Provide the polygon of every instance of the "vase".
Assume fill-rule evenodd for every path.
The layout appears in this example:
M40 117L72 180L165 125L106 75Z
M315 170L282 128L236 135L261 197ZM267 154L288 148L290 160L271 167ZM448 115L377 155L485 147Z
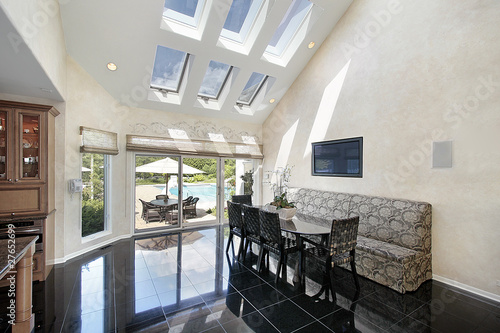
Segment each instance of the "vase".
M277 211L281 219L288 220L292 219L295 214L297 210L297 208L280 208L282 209L278 209L277 208L276 213Z

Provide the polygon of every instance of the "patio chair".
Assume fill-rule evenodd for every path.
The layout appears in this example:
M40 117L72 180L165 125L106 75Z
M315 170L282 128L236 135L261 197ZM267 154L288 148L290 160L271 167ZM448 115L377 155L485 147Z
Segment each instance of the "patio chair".
M298 252L298 248L294 239L288 238L282 235L279 217L278 213L270 212L262 210L259 210L260 222L260 229L262 244L259 255L258 267L258 271L260 271L260 265L266 252L273 252L279 256L275 279L275 283L277 283L280 275L280 270L282 270L282 275L285 274L288 253Z
M252 199L251 195L246 195L233 195L231 201L234 202L244 204L251 206L252 206Z
M138 199L141 201L143 209L141 217L146 221L146 223L158 221L161 221L163 218L161 212L161 208L158 206L152 204L141 199Z
M242 207L243 223L245 231L245 236L246 242L243 253L243 260L245 260L246 252L247 254L249 244L252 243L261 246L262 242L260 232L260 223L259 208L243 204ZM259 268L259 265L256 266Z
M355 249L357 242L357 237L359 222L359 216L349 218L332 220L332 228L330 233L328 246L326 247L306 239L303 241L315 245L304 249L304 255L315 259L325 263L325 279L328 277L331 292L334 299L336 297L333 280L333 270L336 265L350 263L353 276L355 282L356 290L360 289L359 281L356 270L355 257Z
M168 195L156 195L156 199L159 200L167 200L169 199Z
M226 250L226 254L228 251L231 244L233 248L233 256L234 254L234 243L233 239L234 235L238 236L240 239L240 243L238 251L236 255L238 261L244 243L245 233L243 225L243 221L241 208L241 204L232 202L227 200L227 204L229 223L229 227L230 231L227 245Z
M191 199L193 200L188 201L184 204L183 205L183 211L186 216L197 216L196 205L199 200L198 196Z

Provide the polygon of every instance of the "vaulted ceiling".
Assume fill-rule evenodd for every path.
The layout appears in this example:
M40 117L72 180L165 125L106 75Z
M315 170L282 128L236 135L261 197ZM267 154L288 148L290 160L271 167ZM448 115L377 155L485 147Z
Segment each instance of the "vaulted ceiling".
M221 35L231 8L233 0L186 0L186 4L200 2L198 25L190 26L164 16L166 0L137 1L133 0L73 0L59 3L67 52L75 60L118 101L129 106L257 123L262 123L277 104L349 6L352 0L311 0L312 5L298 25L295 33L279 55L270 53L268 45L278 29L287 28L282 21L289 14L289 10L298 0L234 0L241 3L251 3L258 8L255 19L248 27L248 36L240 43ZM178 93L151 88L151 79L158 45L189 54ZM198 93L212 61L232 66L232 70L224 82L222 91L217 98L202 98ZM240 97L253 73L259 73L268 77L250 105L240 103ZM20 77L15 83L20 87L16 90L28 89L36 80ZM110 71L106 65L111 62L117 65L117 71ZM13 78L2 75L0 87ZM18 91L12 91L20 95L27 95ZM311 41L316 45L309 48ZM177 0L167 0L174 4ZM38 92L40 88L31 89Z

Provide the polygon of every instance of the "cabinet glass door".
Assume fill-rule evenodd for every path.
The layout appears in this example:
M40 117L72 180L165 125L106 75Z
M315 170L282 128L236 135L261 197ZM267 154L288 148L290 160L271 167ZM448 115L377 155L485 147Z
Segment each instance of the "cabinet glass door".
M0 110L0 180L4 180L7 179L7 112Z
M22 140L21 145L22 153L21 158L22 172L20 176L20 179L39 178L39 149L40 139L39 130L40 116L33 114L21 114L22 134Z

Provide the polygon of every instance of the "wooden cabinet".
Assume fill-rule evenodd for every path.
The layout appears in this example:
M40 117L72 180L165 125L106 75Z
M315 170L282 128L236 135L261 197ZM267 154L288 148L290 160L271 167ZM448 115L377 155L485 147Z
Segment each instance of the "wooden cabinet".
M48 199L49 183L49 163L53 163L53 159L49 161L51 157L49 153L54 144L53 133L49 133L49 128L58 114L57 110L50 106L37 105L4 101L0 101L0 199L0 217L26 217L36 215L46 215L50 212Z
M51 106L4 101L0 101L0 238L9 224L16 226L16 238L31 235L38 235L39 239L36 245L36 251L33 257L34 265L33 280L44 280L50 270L46 269L46 259L53 259L55 194L55 117L60 113Z

